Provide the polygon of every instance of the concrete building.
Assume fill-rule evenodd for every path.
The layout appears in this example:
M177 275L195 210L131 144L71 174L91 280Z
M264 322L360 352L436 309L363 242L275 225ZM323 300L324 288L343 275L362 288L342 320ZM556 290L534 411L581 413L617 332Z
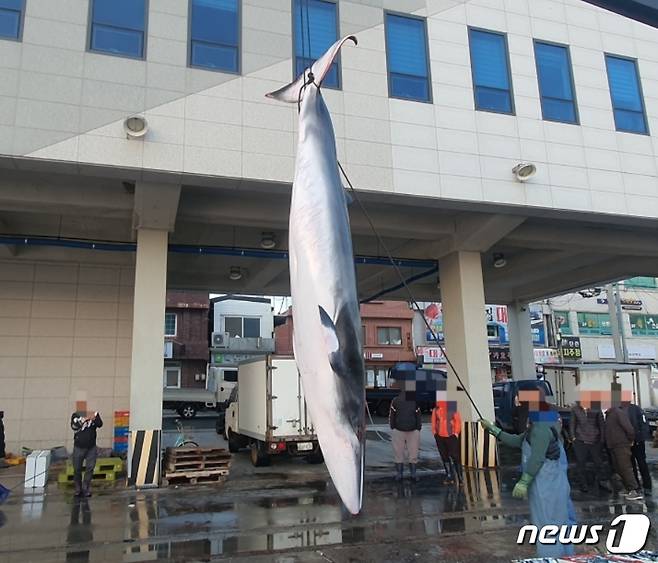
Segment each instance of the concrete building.
M405 301L374 301L360 305L360 312L362 324L362 335L363 355L366 371L366 386L371 387L386 387L388 383L388 371L396 362L416 362L416 354L414 350L412 323L414 314ZM292 337L294 326L290 308L280 319L275 328L275 343L276 353L282 355L293 355Z
M169 290L166 297L165 325L164 386L176 388L204 388L209 356L209 329L209 297L207 292Z
M262 97L286 83L320 44L311 39L308 51L293 28L293 1L279 0L208 3L136 0L126 12L111 0L25 1L12 13L0 44L0 229L3 253L0 269L0 397L10 449L71 441L67 419L76 398L86 396L90 406L104 412L130 409L131 432L160 430L166 288L287 296L287 216L294 165L297 110ZM484 416L493 414L486 329L480 320L485 303L509 304L512 360L528 367L533 360L526 303L612 280L658 275L656 224L658 217L658 30L579 0L487 0L466 2L341 0L321 3L328 20L311 11L312 29L319 25L323 38L356 33L360 46L344 48L331 79L338 89L322 89L334 120L339 158L417 299L444 302L446 346ZM366 218L354 207L351 222L360 297L409 298ZM460 409L468 419L477 415L465 402ZM100 435L104 446L112 434L110 424Z
M605 287L603 290L593 295L575 293L548 299L543 306L545 311L550 311L562 336L579 336L582 352L582 362L612 361L616 358L613 337L613 329ZM658 286L654 277L638 277L621 282L618 288L622 312L620 325L623 332L628 362L654 363L658 357Z
M212 366L226 368L233 367L237 369L239 362L254 356L274 352L274 315L270 299L250 296L232 295L211 298L213 321L213 330L210 346Z

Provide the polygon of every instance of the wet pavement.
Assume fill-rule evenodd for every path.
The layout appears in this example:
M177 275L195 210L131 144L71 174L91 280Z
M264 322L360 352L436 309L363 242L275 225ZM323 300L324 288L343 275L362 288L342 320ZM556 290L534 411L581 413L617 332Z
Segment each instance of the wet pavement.
M309 465L300 459L276 459L270 468L252 468L245 452L234 456L230 479L223 486L186 486L137 492L117 486L97 487L91 500L74 500L70 490L51 485L43 494L24 494L19 487L0 508L0 562L107 561L205 561L216 560L298 562L409 562L413 561L492 562L533 555L534 548L515 546L516 533L528 518L527 503L512 499L511 490L518 473L514 466L500 471L468 471L464 490L442 484L441 464L424 434L418 483L397 484L391 479L390 446L385 427L371 427L368 438L369 461L363 512L355 518L343 509L324 467ZM645 512L655 525L655 502L649 497L644 501L632 503L606 496L576 492L572 493L580 522L609 524L617 513ZM18 470L0 470L0 482L9 487L21 477ZM655 550L657 543L653 525L647 547Z

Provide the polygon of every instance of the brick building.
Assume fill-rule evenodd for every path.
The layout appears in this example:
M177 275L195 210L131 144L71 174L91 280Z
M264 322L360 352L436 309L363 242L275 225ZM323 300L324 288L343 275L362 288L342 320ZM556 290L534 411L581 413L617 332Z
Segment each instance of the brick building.
M204 388L206 371L209 353L209 296L207 292L169 290L166 296L164 361L164 386L176 388L183 387L195 387Z
M406 302L384 301L361 304L360 310L362 323L362 339L367 378L367 386L386 386L388 369L398 362L416 362L412 338L412 323L414 315ZM293 324L291 310L288 310L285 315L278 317L275 323L275 337L276 353L282 355L292 355L292 338Z

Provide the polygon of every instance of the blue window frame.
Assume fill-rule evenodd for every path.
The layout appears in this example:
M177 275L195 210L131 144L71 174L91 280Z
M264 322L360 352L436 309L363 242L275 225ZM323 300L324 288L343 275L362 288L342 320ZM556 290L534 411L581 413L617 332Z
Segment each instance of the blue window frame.
M20 40L21 36L24 13L24 0L0 0L0 38Z
M547 120L577 124L578 118L569 51L566 46L536 41L534 46L543 118Z
M120 56L136 58L145 58L145 47L147 12L147 0L92 0L89 49L91 50Z
M605 58L616 127L618 131L646 134L648 133L644 104L636 61L627 58L606 54Z
M469 41L474 92L476 109L480 110L511 114L514 113L511 76L510 75L507 40L505 34L470 28L469 33Z
M190 66L236 73L240 72L240 17L238 0L190 0L190 37L189 60Z
M431 102L430 74L429 70L426 26L425 19L393 13L386 13L385 20L385 29L388 75L389 97L426 102Z
M295 50L294 65L295 76L299 76L338 39L338 24L337 5L334 1L322 0L293 0L294 46ZM323 82L324 86L332 88L340 88L340 77L339 64L336 59Z

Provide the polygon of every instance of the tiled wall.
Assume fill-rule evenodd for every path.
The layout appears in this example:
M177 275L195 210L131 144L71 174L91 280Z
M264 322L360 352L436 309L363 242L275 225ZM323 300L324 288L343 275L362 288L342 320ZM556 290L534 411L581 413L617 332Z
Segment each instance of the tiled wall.
M577 0L473 0L465 2L426 0L339 0L341 34L357 33L360 45L342 51L342 91L324 90L337 131L339 156L357 188L466 201L658 217L658 30ZM244 0L242 19L242 76L187 68L187 1L161 0L150 2L146 62L85 52L87 0L66 0L61 10L53 10L48 2L28 1L23 43L0 41L0 151L45 158L180 171L187 173L291 182L294 168L296 108L265 99L264 94L292 80L291 0ZM433 98L430 104L388 98L383 20L383 7L427 17ZM474 111L467 29L468 25L508 33L516 116ZM532 43L532 38L569 44L581 126L542 121ZM615 132L603 52L637 58L651 136ZM144 111L151 128L144 141L127 141L121 121L133 111ZM520 159L537 163L538 174L525 185L513 180L511 169Z
M8 451L18 452L22 446L33 448L66 445L70 452L72 445L72 433L69 424L76 400L87 399L89 410L98 410L106 423L99 433L99 446L111 447L113 410L129 410L132 309L134 270L115 266L89 266L82 264L57 264L0 260L0 409L5 411L5 427Z

